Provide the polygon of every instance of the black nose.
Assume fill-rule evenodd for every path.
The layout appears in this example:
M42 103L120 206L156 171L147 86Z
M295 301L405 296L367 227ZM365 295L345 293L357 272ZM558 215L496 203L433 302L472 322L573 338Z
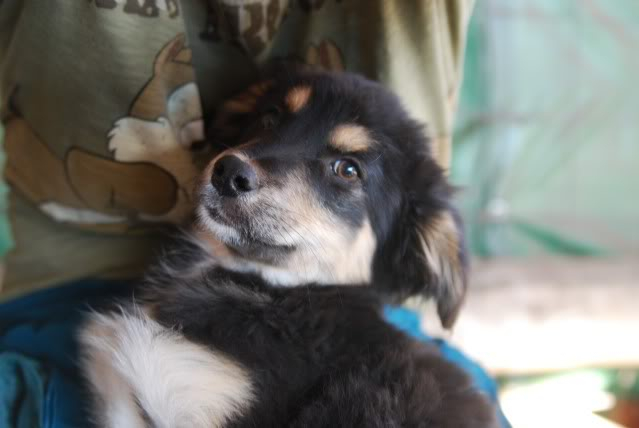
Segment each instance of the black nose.
M211 182L218 192L224 196L235 197L243 193L247 193L256 189L258 185L258 180L257 175L253 167L236 156L228 155L217 160L213 168L213 172Z

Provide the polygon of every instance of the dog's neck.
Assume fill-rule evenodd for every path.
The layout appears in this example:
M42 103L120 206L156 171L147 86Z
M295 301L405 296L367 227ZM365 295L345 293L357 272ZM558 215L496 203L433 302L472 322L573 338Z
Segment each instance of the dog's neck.
M329 284L333 285L366 284L370 282L370 258L359 260L351 254L333 251L334 255L328 260L319 260L316 253L294 253L278 264L273 264L244 257L230 248L212 234L206 231L198 230L195 235L200 247L205 250L213 264L228 270L240 273L248 273L256 275L274 286L291 287L307 284ZM361 245L370 245L364 241ZM357 250L354 254L358 254Z

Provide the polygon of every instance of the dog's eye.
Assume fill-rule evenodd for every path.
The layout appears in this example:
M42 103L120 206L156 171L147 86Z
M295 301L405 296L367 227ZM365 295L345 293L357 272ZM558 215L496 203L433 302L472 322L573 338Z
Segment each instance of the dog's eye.
M338 176L346 180L352 180L356 179L360 176L360 172L358 166L354 161L345 159L335 161L332 165L333 172Z
M265 111L261 119L263 128L268 130L274 128L278 124L281 113L281 111L277 106L272 106Z

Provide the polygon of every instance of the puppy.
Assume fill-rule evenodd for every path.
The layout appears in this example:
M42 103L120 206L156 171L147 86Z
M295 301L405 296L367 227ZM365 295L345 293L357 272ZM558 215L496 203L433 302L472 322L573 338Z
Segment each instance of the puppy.
M444 360L435 347L410 338L384 320L383 304L400 302L410 296L434 297L443 325L452 326L466 289L466 259L459 219L450 202L451 190L440 167L432 159L423 128L409 117L396 98L380 85L351 74L328 74L303 70L278 72L227 103L208 133L228 148L211 160L201 177L195 227L172 246L149 273L134 303L123 304L115 311L91 314L79 336L84 353L83 366L93 397L97 425L113 427L496 427L495 410L460 369Z

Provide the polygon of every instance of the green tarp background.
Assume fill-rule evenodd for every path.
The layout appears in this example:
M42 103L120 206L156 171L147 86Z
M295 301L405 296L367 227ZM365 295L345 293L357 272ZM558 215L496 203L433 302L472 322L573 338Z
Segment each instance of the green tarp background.
M464 79L455 133L451 174L454 182L464 188L460 195L460 204L467 222L469 240L474 253L483 256L537 255L545 253L560 253L574 255L639 254L639 66L639 0L482 0L477 2L470 29Z

